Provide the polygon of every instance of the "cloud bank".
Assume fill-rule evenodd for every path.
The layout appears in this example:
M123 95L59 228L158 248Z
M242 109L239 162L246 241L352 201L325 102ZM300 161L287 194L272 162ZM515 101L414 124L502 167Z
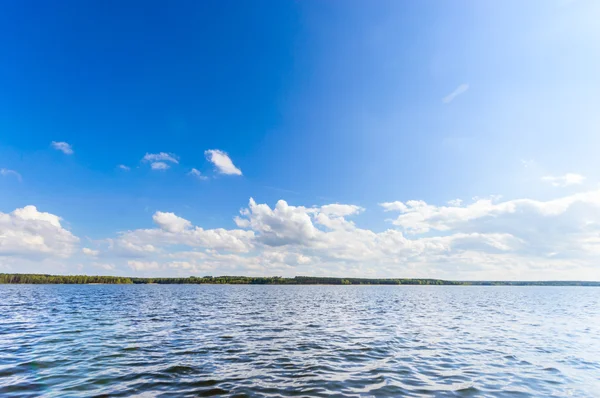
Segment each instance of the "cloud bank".
M600 280L600 190L592 190L542 201L528 198L511 200L477 199L468 203L456 199L443 206L417 200L385 202L380 204L382 219L391 214L387 228L378 231L359 227L354 219L367 210L357 205L335 203L319 206L292 205L281 199L274 206L251 199L233 220L235 227L206 229L175 213L158 211L151 217L155 227L125 231L78 250L78 238L62 227L58 216L27 206L8 214L0 213L0 256L29 259L45 257L74 258L85 255L92 266L117 274L162 275L233 274L260 275L318 275L368 277L432 277L450 279L544 280L551 279Z

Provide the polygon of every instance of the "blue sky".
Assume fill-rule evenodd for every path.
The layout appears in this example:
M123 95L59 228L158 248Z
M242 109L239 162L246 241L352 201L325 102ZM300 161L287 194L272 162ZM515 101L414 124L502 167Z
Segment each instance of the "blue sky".
M600 279L600 269L596 264L598 170L600 59L600 5L593 0L518 2L313 2L179 2L168 7L159 2L6 2L0 15L0 180L0 264L1 270L57 273L160 274L297 274L519 279ZM229 172L210 160L209 149L224 152L241 174ZM556 234L555 250L540 244L539 237L550 230ZM166 170L152 169L162 153L170 155ZM568 203L561 214L547 211L558 199ZM220 243L193 232L197 226ZM54 243L43 231L65 238ZM246 208L245 223L234 220ZM233 247L221 244L228 239L238 239ZM391 242L383 243L386 233L395 234ZM332 212L328 205L347 205ZM275 207L280 199L288 207Z

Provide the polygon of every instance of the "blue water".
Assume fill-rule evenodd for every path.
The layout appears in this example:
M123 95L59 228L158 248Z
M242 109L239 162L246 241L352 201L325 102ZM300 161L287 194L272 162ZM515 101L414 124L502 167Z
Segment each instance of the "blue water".
M94 396L207 396L212 395L261 396L521 396L562 396L585 397L600 396L600 287L348 286L142 285L0 285L0 397L45 396L49 397Z

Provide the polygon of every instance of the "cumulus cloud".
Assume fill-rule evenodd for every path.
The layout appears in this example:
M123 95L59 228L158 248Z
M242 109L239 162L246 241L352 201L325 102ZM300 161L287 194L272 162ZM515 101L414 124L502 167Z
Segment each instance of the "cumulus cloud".
M235 166L230 158L226 152L219 150L206 150L205 154L208 160L215 165L215 166L220 173L230 175L242 175L241 170Z
M69 257L76 249L79 239L61 226L60 217L50 213L40 212L34 205L16 209L11 213L0 213L0 256L44 257L45 256Z
M259 240L271 246L277 246L297 243L305 243L315 238L317 234L317 230L312 223L309 212L306 208L302 207L289 206L286 201L282 200L278 201L274 209L265 204L258 204L251 198L249 202L249 207L241 211L242 216L235 219L237 226L244 228L250 228L259 233Z
M115 238L107 239L108 247L101 255L111 265L120 264L131 272L146 272L154 275L227 274L272 275L317 275L371 277L435 277L453 279L600 279L600 190L592 190L547 200L486 198L467 201L452 200L447 204L438 205L419 200L384 202L380 207L394 215L388 228L378 231L358 226L359 216L364 209L357 205L336 203L319 206L296 206L281 199L272 206L251 199L234 220L236 227L205 229L177 214L157 211L152 217L155 227L121 232ZM24 208L8 214L0 214L0 258L19 253L26 255L33 253L56 256L68 256L77 246L77 239L62 228L60 218L51 214L38 212L36 208ZM83 247L93 264L98 251Z
M112 271L116 268L114 264L109 263L105 263L93 262L91 265L94 267L103 269L104 270L108 271Z
M152 229L139 229L125 232L120 234L119 238L110 241L111 248L114 252L126 256L133 256L146 257L160 251L160 247L187 246L194 248L201 248L234 252L247 252L253 248L252 241L254 237L254 232L239 229L229 230L221 228L213 229L204 229L200 227L194 227L190 221L171 213L158 211L153 216L153 221L159 227Z
M155 270L159 269L159 265L158 262L154 261L145 261L131 260L127 262L129 266L132 270L138 271L142 271Z
M421 201L407 201L407 208L392 222L410 234L441 233L456 237L458 233L479 234L502 237L503 241L490 245L499 248L507 248L514 256L510 261L523 264L526 268L526 263L559 260L572 265L585 263L591 267L598 259L593 257L600 253L600 243L597 238L600 234L600 191L589 191L546 201L541 201L530 199L519 199L495 203L489 200L480 200L464 206L434 206Z
M209 179L205 176L198 170L194 168L192 168L188 174L188 175L196 178L200 180L206 180Z
M130 241L126 239L107 239L109 252L116 256L130 258L146 257L151 255L155 255L161 252L158 247L148 243L139 242L135 243Z
M122 237L138 243L152 243L163 247L168 245L189 246L195 250L166 250L165 269L180 273L241 270L249 274L303 274L373 276L439 277L453 279L573 279L575 274L587 279L600 278L600 272L595 265L600 257L600 191L591 191L546 201L523 199L502 201L498 198L477 199L467 204L454 200L449 205L439 206L416 200L381 203L386 211L401 213L393 220L394 228L378 232L358 227L351 219L364 210L356 205L335 204L309 207L291 205L280 199L274 207L251 200L235 221L239 229L221 230L218 236L207 237L216 230L203 230L174 215L155 217L161 219L158 229L131 231ZM243 251L231 245L214 244L234 235L243 241Z
M459 206L461 205L463 201L460 199L454 199L447 202L447 203L452 206Z
M60 142L52 141L51 145L53 148L62 152L65 154L70 155L74 153L74 152L71 145L66 142Z
M443 103L447 104L451 102L458 96L464 93L469 89L469 85L467 84L460 84L454 91L443 98L442 101Z
M153 216L153 220L161 229L165 231L174 233L181 232L191 227L191 222L175 215L174 213L169 213L157 211Z
M404 212L407 208L407 204L406 206L403 202L397 201L393 201L395 202L388 202L380 203L380 205L384 210L385 211L399 211Z
M516 222L534 217L539 218L560 216L576 205L583 204L594 208L600 200L600 191L591 191L544 202L530 199L520 199L496 203L490 199L479 199L472 203L465 206L434 206L418 200L410 200L405 203L400 202L382 203L381 206L388 211L398 211L402 213L392 222L396 225L411 233L424 233L431 230L444 231L456 229L473 229L473 222L480 222L479 227L489 228L494 225L503 226L507 229L514 228ZM511 223L504 222L504 218L511 218Z
M154 170L166 170L170 167L167 163L163 162L153 162L151 165L151 169Z
M307 264L311 262L313 260L309 257L301 254L296 254L296 258L295 259L298 264Z
M262 250L271 253L270 259L278 259L280 268L285 271L285 266L312 266L311 272L319 271L328 274L344 273L362 276L389 272L423 276L432 271L435 264L439 264L442 260L450 261L453 253L463 255L468 251L479 251L496 254L513 251L522 245L522 240L507 233L467 232L458 232L449 235L413 238L407 238L401 230L390 229L379 233L366 229L358 228L348 217L359 213L363 209L353 205L329 205L318 207L291 206L284 201L279 201L272 210L267 204L257 204L251 199L249 205L235 220L239 228L248 228L255 232L255 244ZM409 268L420 262L429 264L422 269ZM394 208L403 208L395 202Z
M82 251L85 255L92 256L98 256L100 252L97 250L95 250L85 247L83 249L82 247Z
M324 205L319 208L319 212L324 214L328 216L332 216L343 217L357 214L365 210L360 207L355 205L339 204L330 204L328 205Z
M542 181L547 182L556 187L565 187L571 185L575 185L582 184L585 179L585 177L581 175L573 173L568 173L561 176L546 176L542 177Z
M125 165L122 164L118 166L118 168L124 171L130 171L130 167L129 167Z
M22 177L21 177L20 173L16 172L16 171L4 168L0 169L0 175L5 176L12 176L16 178L17 180L22 181Z

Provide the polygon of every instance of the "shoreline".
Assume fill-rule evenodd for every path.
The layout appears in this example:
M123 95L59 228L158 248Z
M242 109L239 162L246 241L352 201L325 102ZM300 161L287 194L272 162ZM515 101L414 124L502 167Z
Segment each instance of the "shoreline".
M66 284L89 285L120 284L145 284L160 285L165 284L228 285L312 285L371 286L376 285L399 286L405 285L410 286L569 286L600 287L600 281L561 281L557 280L535 281L459 281L423 278L375 278L323 277L299 276L287 278L275 276L269 277L228 276L180 277L136 277L88 275L60 275L38 274L18 274L0 273L0 284Z

